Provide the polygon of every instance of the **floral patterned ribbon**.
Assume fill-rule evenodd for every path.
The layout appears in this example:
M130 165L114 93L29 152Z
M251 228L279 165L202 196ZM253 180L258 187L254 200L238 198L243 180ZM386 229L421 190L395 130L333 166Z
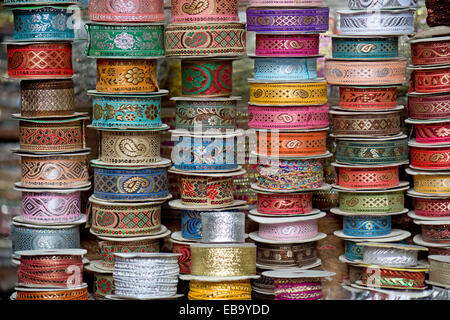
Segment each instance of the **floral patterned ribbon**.
M181 185L180 190L182 203L193 206L199 206L222 207L232 203L234 199L233 192L233 177L225 177L218 175L217 177L205 176L180 175L180 179Z
M356 237L374 237L385 236L391 232L391 215L379 216L357 215L352 215L350 216L343 216L343 234L346 235Z
M450 122L437 122L435 123L429 123L423 124L415 123L414 126L416 141L418 143L430 144L435 143L450 143Z
M340 96L339 107L344 109L357 111L362 110L382 110L395 108L397 105L397 89L395 86L387 87L363 87L339 86Z

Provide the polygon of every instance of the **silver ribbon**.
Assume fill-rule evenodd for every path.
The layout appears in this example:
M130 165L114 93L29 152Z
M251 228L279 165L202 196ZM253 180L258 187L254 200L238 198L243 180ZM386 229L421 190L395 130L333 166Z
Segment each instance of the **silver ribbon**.
M393 248L373 247L365 246L363 254L363 262L367 264L371 264L389 267L409 267L416 266L418 262L418 250L406 250L397 248Z
M223 243L236 242L241 243L245 242L245 215L241 212L233 212L224 211L220 212L200 212L202 223L202 242L215 243Z

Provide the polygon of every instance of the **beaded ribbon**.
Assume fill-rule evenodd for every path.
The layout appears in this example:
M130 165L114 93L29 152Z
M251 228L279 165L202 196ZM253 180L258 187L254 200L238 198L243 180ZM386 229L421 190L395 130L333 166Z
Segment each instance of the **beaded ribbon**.
M276 0L249 0L250 6L257 7L266 7L264 6L273 7L279 6L282 7L288 6L301 7L303 6L308 7L318 7L323 6L323 1L321 0L280 0L282 1Z
M450 217L450 199L443 199L427 198L413 197L414 205L414 210L415 214L419 216L432 217L437 217L446 218Z
M304 32L319 33L328 31L329 17L329 8L325 7L317 8L272 8L268 9L251 7L246 9L247 21L247 30L257 32L295 32L300 33Z
M217 282L209 282L192 280L189 284L189 288L188 299L191 300L251 300L251 294L252 288L250 280L229 281Z
M405 10L357 10L337 11L340 15L340 30L343 35L402 35L414 33L414 10L407 9Z
M359 189L368 189L366 188L380 189L394 187L399 184L399 166L392 166L390 167L375 167L369 168L347 167L336 167L337 174L336 177L336 185L346 188Z
M293 214L291 215L300 214L306 214L312 212L312 193L301 193L281 194L273 193L271 194L261 193L257 192L257 212L265 214L282 215Z
M257 33L255 43L255 52L256 56L264 56L285 57L296 56L300 57L307 56L314 56L319 54L319 34L263 34Z
M95 300L105 300L105 296L108 295L114 294L114 282L113 278L112 273L105 273L95 272L94 274L93 293Z
M275 300L322 300L322 284L320 278L309 278L304 280L300 279L290 279L276 278L274 281L274 286Z
M410 42L411 48L411 57L413 65L435 65L450 64L450 39L446 38L428 38L430 39L412 41Z
M248 125L250 128L263 129L306 129L323 128L329 126L329 105L325 104L320 106L294 106L290 107L264 106L258 106L250 104L248 106Z
M191 257L190 246L189 244L173 242L172 245L172 252L181 254L178 258L178 262L180 270L180 274L190 274L191 272Z
M396 9L403 8L416 7L418 0L381 0L383 1L377 0L348 0L348 7L351 9Z
M165 41L166 56L233 56L245 53L246 39L246 34L245 25L241 23L233 23L188 24L174 24L166 26Z
M21 256L20 260L20 264L18 268L18 279L21 284L27 284L43 286L60 287L70 287L82 285L83 275L83 264L81 256L69 255L39 255L37 256Z
M415 288L422 288L424 285L425 275L425 271L404 271L381 268L368 267L364 267L361 280L363 284L371 287L392 288L400 288L404 289Z
M344 87L339 87L340 93L339 107L345 109L358 111L361 110L382 110L395 108L397 105L397 87Z
M132 92L134 93L159 91L159 87L157 82L156 75L157 59L97 59L97 80L96 87L97 91L111 93L123 93Z
M431 69L418 69L414 70L410 77L410 92L414 91L418 93L444 93L450 91L450 66L444 66Z
M316 79L317 75L317 58L260 58L254 57L254 80L290 80L292 81Z
M445 174L435 173L437 174L424 175L426 174L413 175L414 185L414 191L422 193L428 193L432 194L437 193L450 193L450 176Z
M74 39L74 29L70 22L71 17L73 13L73 9L69 9L64 7L41 7L24 7L13 10L14 22L14 40L29 40L33 41L46 40L70 40Z
M338 85L389 85L402 83L406 81L406 60L400 59L384 61L352 61L334 60L328 59L325 63L325 78L329 84Z
M348 240L344 240L344 244L345 248L344 255L347 259L352 261L357 260L362 260L363 258L364 247L360 245L357 245L357 243L353 241Z
M159 199L169 196L167 173L167 167L159 167L142 169L112 168L94 167L94 195L97 199L113 201L143 201Z
M260 187L273 190L305 190L322 187L323 178L323 162L319 159L309 159L301 160L297 159L289 160L285 160L279 159L278 161L260 158L256 169L258 173L257 178L257 185Z
M39 117L52 116L71 115L74 111L74 85L72 80L24 80L20 82L21 91L21 115L25 117Z
M316 262L318 257L317 254L317 242L309 242L294 244L282 244L284 245L262 243L258 242L257 245L257 253L256 262L260 264L279 267L294 267L292 266L300 267L309 265Z
M249 82L250 90L250 103L253 104L288 105L322 105L327 103L327 93L326 82L315 82L279 83L270 83L258 82Z
M404 191L395 191L373 192L366 193L348 192L339 192L339 209L345 212L360 214L369 213L371 214L376 213L388 213L399 212L404 209L405 200Z
M336 142L336 160L342 163L357 164L386 164L395 163L408 160L408 142L407 138L402 139L380 141L372 140L344 140L338 139Z
M164 0L136 0L125 2L118 0L89 0L89 16L91 21L118 22L160 22L164 21Z
M409 117L415 119L441 119L450 118L450 94L435 94L431 95L408 95L408 107Z
M301 221L281 223L267 224L259 224L258 235L262 238L272 240L292 241L301 240L305 240L313 238L318 234L318 219Z
M57 122L41 121L19 121L19 143L21 150L31 152L49 153L56 152L71 152L78 151L85 147L85 135L84 122L81 120L76 120L72 121Z
M427 8L427 16L426 21L429 27L441 26L450 26L450 11L446 0L425 0L425 4Z
M184 23L209 23L232 22L239 22L238 9L238 1L236 0L231 1L223 0L208 0L200 2L188 0L171 0L171 23L175 24Z
M398 47L398 37L367 37L361 38L339 37L332 37L332 54L333 58L348 59L378 59L395 58L399 56Z
M417 265L418 261L418 250L407 250L399 248L391 247L381 247L364 246L363 263L371 265L377 265L389 267L413 267Z
M194 206L201 206L222 207L232 203L234 199L233 192L233 177L225 177L218 175L217 177L207 176L180 175L180 181L181 185L180 189L181 197L181 202L184 204Z
M444 221L442 224L425 224L421 225L421 231L422 239L427 242L437 243L450 244L450 223L446 224Z
M377 237L386 235L391 233L391 216L377 216L355 215L350 216L343 216L343 232L345 235L357 237Z
M325 130L304 132L286 132L256 131L257 145L257 153L261 155L288 156L311 156L324 154L327 150L326 140L328 131L326 128Z
M21 289L17 289L17 295L16 299L19 300L88 300L88 291L86 287L79 289L72 289L53 291L49 290L41 291L22 291Z
M191 240L201 240L202 236L201 235L201 228L202 230L200 211L192 210L181 210L181 233L183 238Z
M160 252L160 239L146 239L144 240L116 241L112 240L103 240L98 242L98 252L102 259L102 266L105 268L113 268L115 264L116 258L116 253L135 252ZM130 210L130 216L134 214L133 210ZM151 204L150 207L151 210Z
M50 79L64 77L71 77L74 73L72 65L72 43L57 42L59 43L47 43L17 44L7 44L7 54L8 76L12 78L35 79Z
M122 25L92 24L86 24L86 28L88 35L88 43L85 50L85 55L93 57L127 58L136 57L149 57L164 56L164 25Z
M252 244L226 245L192 244L191 247L191 274L201 276L231 277L232 276L248 276L256 274L256 246Z
M52 156L38 157L22 156L21 161L22 177L21 181L23 187L38 188L71 188L83 186L89 183L89 178L87 160L87 155L50 155Z
M245 242L245 214L241 212L215 211L208 212L201 212L202 234L202 242L211 243L241 243Z
M450 265L449 260L443 257L435 256L430 257L429 255L428 260L430 265L429 274L429 280L432 282L442 284L450 287Z
M61 222L61 223L74 221L80 219L81 215L80 208L80 191L68 192L69 193L47 192L28 192L24 191L22 194L22 218L27 221L46 222L50 223Z
M336 135L352 135L361 136L392 135L400 133L401 129L401 111L372 113L369 114L365 113L352 113L348 112L332 111L333 125L333 133Z
M430 148L426 148L416 147L410 146L410 155L411 166L419 169L434 170L445 170L450 169L450 147Z

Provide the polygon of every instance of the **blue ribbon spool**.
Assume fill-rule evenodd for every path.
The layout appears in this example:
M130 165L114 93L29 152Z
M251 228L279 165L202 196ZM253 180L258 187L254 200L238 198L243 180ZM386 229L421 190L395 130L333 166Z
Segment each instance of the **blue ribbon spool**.
M151 95L135 95L105 94L89 92L87 94L92 96L93 114L92 127L111 128L144 129L161 127L162 123L160 115L161 111L161 99L166 93Z
M75 36L73 26L68 22L73 10L64 7L44 6L39 7L21 7L13 10L14 18L14 39L19 40L73 40Z
M359 237L375 237L387 235L391 232L391 216L374 216L359 215L355 216L343 216L343 232L345 235Z
M398 37L341 37L337 36L332 38L332 54L333 58L344 59L383 59L396 58L399 56L398 45Z
M112 167L105 167L93 165L94 169L94 195L97 199L115 201L138 201L155 200L169 197L167 171L167 167L136 168Z
M205 210L200 211L194 210L181 210L181 233L183 238L191 240L202 240L202 232L201 213L207 211ZM226 212L239 212L239 209L227 209Z
M62 228L50 228L45 226L33 227L23 224L13 224L11 226L11 232L12 248L13 252L25 250L58 249L80 248L80 234L78 225Z
M317 77L317 57L312 58L254 58L254 80L291 80L293 81L313 79Z
M363 258L363 246L361 246L357 245L354 241L345 240L345 249L344 256L349 260L353 261L358 260L362 260Z

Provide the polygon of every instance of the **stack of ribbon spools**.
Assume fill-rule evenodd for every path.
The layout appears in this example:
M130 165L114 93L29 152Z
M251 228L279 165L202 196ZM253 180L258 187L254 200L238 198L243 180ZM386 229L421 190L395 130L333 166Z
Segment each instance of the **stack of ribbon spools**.
M340 34L332 36L332 59L327 59L325 66L326 79L329 84L339 87L339 106L332 106L332 137L336 138L336 161L333 165L336 173L336 183L334 187L339 193L339 207L330 211L343 217L343 230L338 230L333 233L345 241L345 253L339 260L348 263L351 283L361 278L361 268L354 262L362 258L363 248L356 243L362 240L373 241L394 242L403 240L410 236L410 232L391 228L391 216L407 213L404 193L410 183L400 180L402 165L408 164L408 140L406 135L402 133L402 113L404 106L397 105L397 87L406 82L406 59L399 57L399 36L414 33L414 9L409 8L416 5L416 1L391 1L387 2L375 1L349 0L350 10L337 11L340 16Z
M160 156L160 133L169 127L162 123L160 116L161 100L168 92L158 87L157 70L158 59L164 58L164 13L162 0L143 1L110 4L108 0L92 0L89 4L89 15L91 22L87 23L88 40L86 55L97 60L97 78L96 89L87 91L92 98L93 112L92 127L98 130L100 138L99 149L99 158L91 161L94 173L94 194L89 198L90 232L99 238L98 247L102 260L91 262L89 269L95 273L94 297L101 300L106 295L111 294L114 287L112 275L115 263L116 253L127 252L155 253L160 251L160 239L171 233L161 222L161 208L163 203L171 197L168 190L167 171L171 161Z
M166 30L166 56L176 59L181 59L181 96L170 98L176 102L176 128L171 132L174 143L172 154L173 167L168 170L178 178L181 199L168 202L171 208L181 211L181 231L174 233L171 237L174 252L183 253L179 260L181 274L191 274L191 247L194 243L202 240L202 231L207 231L202 224L201 212L220 215L231 222L240 217L239 209L246 209L246 202L234 198L233 180L246 173L238 163L238 141L243 145L243 135L241 130L237 130L236 117L236 107L240 97L232 96L233 61L245 54L245 43L246 37L245 24L239 23L238 0L210 0L200 3L183 0L172 0L171 15L171 23ZM191 290L193 286L211 286L207 277L205 282L190 284ZM214 296L205 296L204 299L214 299ZM207 228L215 228L214 224L209 224Z
M304 1L294 0L285 2L252 0L246 11L247 17L247 30L256 33L255 53L249 56L254 60L254 78L249 79L250 95L248 110L248 126L256 131L256 150L251 150L251 154L257 161L257 182L251 186L257 195L257 208L250 211L249 218L258 223L258 231L250 233L250 237L257 245L257 266L259 275L265 270L312 268L322 265L316 250L317 241L326 237L324 233L318 232L318 220L326 214L312 207L312 192L326 188L323 175L323 160L331 155L327 150L326 144L329 121L328 117L327 90L325 79L317 78L317 60L319 56L319 42L320 33L327 32L329 25L329 9L323 6L322 1ZM263 276L253 283L254 297L258 299L274 299L274 279Z
M19 149L12 151L21 156L22 180L15 183L15 189L22 192L23 209L21 215L13 218L11 229L11 236L13 248L13 261L21 265L22 258L21 253L32 250L47 249L72 249L80 247L80 238L79 225L87 220L80 210L80 192L90 188L87 164L87 155L90 151L85 145L85 121L88 117L74 111L74 93L72 59L72 42L75 36L73 27L70 23L75 8L69 8L69 2L60 3L60 6L40 6L37 2L35 6L20 7L29 3L25 1L6 2L19 7L12 7L14 18L14 41L6 43L7 51L8 77L12 79L20 79L21 95L21 114L14 114L13 118L19 120ZM53 291L49 289L41 289L39 294L19 295L18 299L58 299L57 295L46 295L45 291ZM59 292L62 296L69 294L64 288Z
M405 121L413 125L413 133L409 143L411 158L410 168L406 170L408 174L412 175L414 184L407 194L413 198L414 211L407 213L421 229L421 234L414 235L414 242L429 248L430 255L450 255L450 189L449 185L450 177L450 140L448 135L450 131L450 71L450 28L432 28L415 35L409 42L411 46L412 70L410 81L410 91L408 95L409 118Z

